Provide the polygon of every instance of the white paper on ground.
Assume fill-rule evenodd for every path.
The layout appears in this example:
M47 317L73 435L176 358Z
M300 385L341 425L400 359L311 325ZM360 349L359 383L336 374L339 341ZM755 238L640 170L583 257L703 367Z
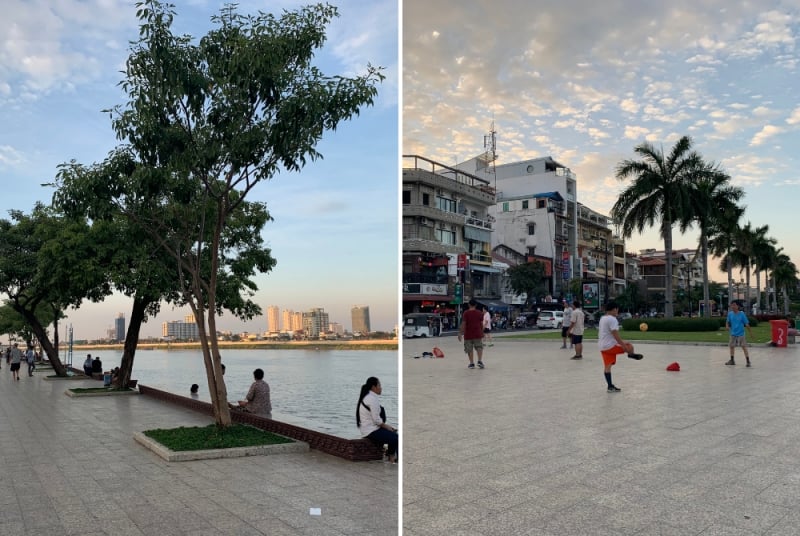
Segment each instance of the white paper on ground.
M315 516L320 516L321 514L321 508L310 508L310 515Z

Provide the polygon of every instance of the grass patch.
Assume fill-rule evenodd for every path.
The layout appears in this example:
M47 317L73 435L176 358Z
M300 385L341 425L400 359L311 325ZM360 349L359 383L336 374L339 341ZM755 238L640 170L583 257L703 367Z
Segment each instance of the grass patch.
M215 424L204 427L182 427L171 429L157 429L144 431L143 434L174 451L184 451L270 445L286 443L293 443L291 439L249 426L240 424L234 424L227 428L220 427Z
M105 393L106 392L126 392L132 390L128 388L108 387L97 387L95 388L70 388L71 391L77 394Z
M729 331L722 329L717 331L703 332L648 332L625 330L621 330L620 334L623 339L633 341L638 341L704 343L728 344ZM771 327L769 323L761 323L756 327L752 328L752 338L746 331L748 344L764 344L771 341ZM534 333L517 334L504 336L502 338L544 340L561 340L561 330L541 330L540 332ZM589 328L584 331L584 340L597 340L597 328Z

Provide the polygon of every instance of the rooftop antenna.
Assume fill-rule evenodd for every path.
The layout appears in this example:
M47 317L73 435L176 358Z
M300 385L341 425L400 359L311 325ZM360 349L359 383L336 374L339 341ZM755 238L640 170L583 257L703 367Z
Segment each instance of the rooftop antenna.
M484 172L488 174L492 174L494 179L494 189L497 190L496 177L496 161L497 157L496 144L496 132L494 120L492 120L488 134L484 135L484 153L481 158L483 166Z

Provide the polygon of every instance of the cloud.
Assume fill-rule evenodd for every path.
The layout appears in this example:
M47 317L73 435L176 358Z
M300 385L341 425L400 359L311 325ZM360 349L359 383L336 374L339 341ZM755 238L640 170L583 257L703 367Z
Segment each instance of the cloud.
M796 107L791 113L790 116L786 119L786 123L793 125L800 123L800 107Z
M779 134L785 130L781 127L771 125L767 125L753 137L750 143L751 146L757 146L761 145L766 142L766 140L775 136Z

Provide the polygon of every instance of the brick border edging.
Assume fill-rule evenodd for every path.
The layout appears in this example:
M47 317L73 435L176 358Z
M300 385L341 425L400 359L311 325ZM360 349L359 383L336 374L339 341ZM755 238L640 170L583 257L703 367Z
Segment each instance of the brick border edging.
M351 461L362 461L381 460L383 456L383 451L368 439L346 439L248 413L232 411L231 416L234 422L251 425L257 428L308 443L310 448ZM211 403L182 396L139 384L139 392L143 395L209 415L214 415Z

